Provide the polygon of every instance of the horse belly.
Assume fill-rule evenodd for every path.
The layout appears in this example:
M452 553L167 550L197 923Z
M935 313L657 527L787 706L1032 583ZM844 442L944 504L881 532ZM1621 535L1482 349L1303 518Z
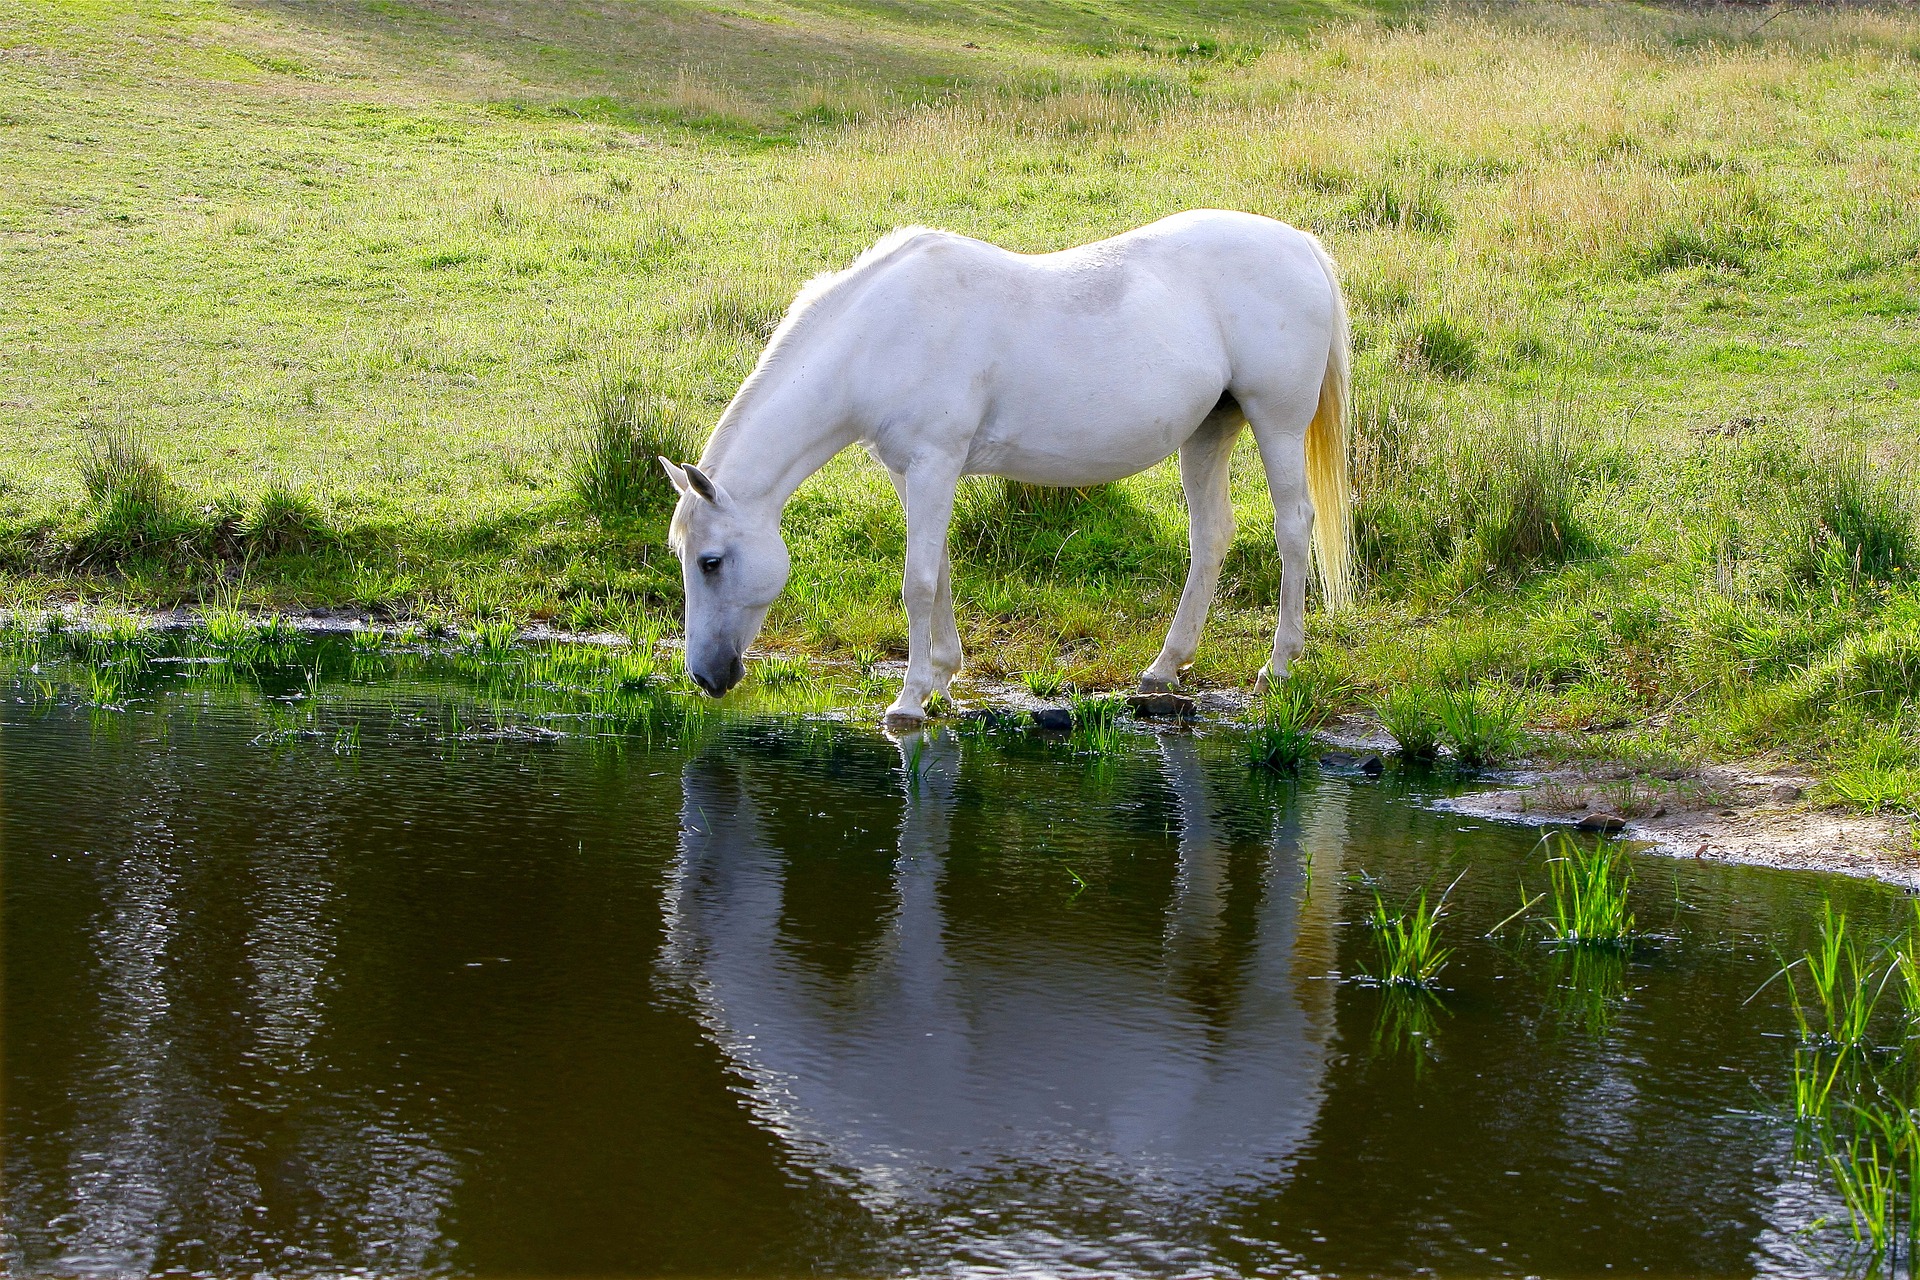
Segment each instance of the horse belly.
M969 473L997 475L1028 483L1077 487L1109 482L1144 471L1176 452L1215 406L1224 387L1220 374L1209 370L1143 373L1151 363L1094 384L1057 369L1051 383L1033 382L998 389L990 415L975 438L966 466Z

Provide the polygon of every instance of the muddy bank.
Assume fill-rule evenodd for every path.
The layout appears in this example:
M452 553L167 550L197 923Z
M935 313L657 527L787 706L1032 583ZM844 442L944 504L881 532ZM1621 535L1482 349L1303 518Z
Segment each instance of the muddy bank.
M1440 807L1475 817L1616 833L1672 857L1711 859L1786 869L1815 870L1874 878L1920 890L1920 855L1910 818L1855 814L1815 806L1807 799L1817 780L1799 769L1761 764L1711 766L1671 778L1638 774L1620 765L1591 765L1522 771L1503 779L1503 785L1440 802Z

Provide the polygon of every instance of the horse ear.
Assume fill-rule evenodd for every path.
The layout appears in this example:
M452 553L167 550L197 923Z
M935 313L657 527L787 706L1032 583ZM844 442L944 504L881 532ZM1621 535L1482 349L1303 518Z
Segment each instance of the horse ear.
M684 495L690 486L684 469L664 456L659 456L658 459L670 480L678 492Z
M692 464L686 464L681 470L689 487L707 501L717 506L722 503L723 495L717 485L696 466Z

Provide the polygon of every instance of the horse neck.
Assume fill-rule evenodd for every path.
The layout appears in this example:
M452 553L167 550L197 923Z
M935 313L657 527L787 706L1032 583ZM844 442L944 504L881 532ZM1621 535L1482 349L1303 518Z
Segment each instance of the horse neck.
M838 390L846 382L830 352L781 353L779 360L758 370L730 404L699 463L738 503L778 514L795 489L857 438L845 398Z

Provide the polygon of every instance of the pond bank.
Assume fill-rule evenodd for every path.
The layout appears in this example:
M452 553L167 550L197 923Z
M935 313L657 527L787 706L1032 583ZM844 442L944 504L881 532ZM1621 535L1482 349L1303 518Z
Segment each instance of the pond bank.
M1623 761L1587 761L1565 764L1525 761L1513 768L1481 773L1483 788L1437 802L1437 807L1471 817L1539 826L1567 826L1619 835L1665 855L1793 870L1815 870L1875 879L1920 892L1920 825L1907 815L1863 814L1818 806L1807 800L1819 780L1802 766L1763 759L1648 772ZM988 711L1029 715L1068 713L1067 697L1043 698L1010 681L962 678L951 715ZM400 636L405 629L349 607L280 613L293 628L312 636L367 631ZM1355 714L1337 721L1318 736L1338 751L1394 755L1394 743L1370 717ZM1253 703L1248 689L1204 688L1187 691L1196 725L1219 724L1239 718ZM586 634L536 625L519 631L521 642L625 646L631 638L615 633ZM201 625L194 609L179 608L141 613L141 625L170 634ZM906 663L888 659L872 665L872 675L897 681ZM37 611L0 611L0 626L25 624L44 615ZM89 611L71 606L58 612L67 626L88 627ZM662 638L660 646L677 650L677 641Z
M1636 774L1624 765L1599 764L1524 770L1507 776L1503 785L1442 802L1444 808L1470 816L1543 825L1576 824L1611 828L1619 820L1618 835L1673 857L1715 860L1782 869L1823 871L1876 879L1920 891L1920 850L1911 821L1882 814L1858 814L1814 806L1805 799L1817 780L1797 767L1760 762L1703 766L1669 778Z

